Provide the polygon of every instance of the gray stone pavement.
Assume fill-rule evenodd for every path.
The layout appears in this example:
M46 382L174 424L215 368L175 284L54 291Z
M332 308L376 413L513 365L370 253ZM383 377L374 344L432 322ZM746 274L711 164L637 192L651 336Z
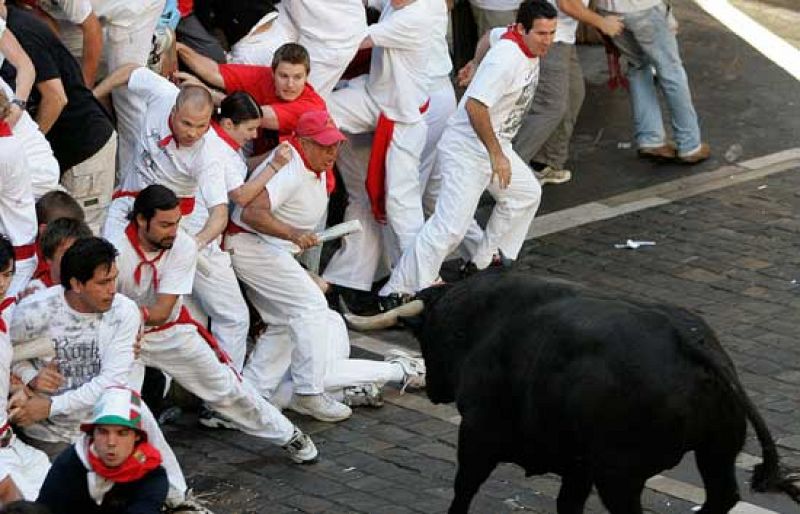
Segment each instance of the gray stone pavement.
M633 297L678 304L700 312L717 331L736 364L742 380L778 440L785 462L800 467L800 347L796 340L800 302L800 258L796 255L800 229L796 206L800 203L800 167L777 174L668 204L552 234L527 243L516 266L520 270L563 277ZM178 425L165 428L192 486L206 496L217 513L346 512L387 513L444 512L451 497L457 427L432 415L435 407L421 396L412 402L422 408L405 408L402 401L387 404L381 409L359 409L349 421L335 425L298 418L299 425L312 434L323 456L318 465L291 466L280 449L237 432L196 428L194 414L187 414ZM498 468L479 493L472 512L487 513L516 511L554 512L558 481L555 477L525 478L521 469L508 465ZM694 504L648 490L643 498L649 512L688 512ZM779 512L795 512L789 503L758 494L747 500ZM415 343L404 330L372 334L385 341L413 347ZM655 241L657 245L636 250L618 250L612 246L629 238ZM760 451L751 434L744 450L758 457ZM594 496L586 512L603 512Z

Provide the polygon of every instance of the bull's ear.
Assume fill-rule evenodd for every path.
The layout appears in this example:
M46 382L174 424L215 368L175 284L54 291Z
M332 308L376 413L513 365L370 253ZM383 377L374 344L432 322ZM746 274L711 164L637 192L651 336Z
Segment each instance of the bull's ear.
M418 314L413 316L399 316L398 321L403 325L409 328L416 334L422 330L424 322L424 314Z

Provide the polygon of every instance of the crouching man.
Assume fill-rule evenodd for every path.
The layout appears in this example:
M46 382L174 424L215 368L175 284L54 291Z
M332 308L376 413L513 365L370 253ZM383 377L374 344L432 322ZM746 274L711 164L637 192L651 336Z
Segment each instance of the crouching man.
M104 390L95 408L90 422L81 425L83 436L57 457L43 485L37 502L45 505L55 514L118 512L135 512L139 514L158 514L166 498L169 486L166 472L161 465L161 453L147 441L147 434L142 428L141 399L137 393L125 387L112 387Z

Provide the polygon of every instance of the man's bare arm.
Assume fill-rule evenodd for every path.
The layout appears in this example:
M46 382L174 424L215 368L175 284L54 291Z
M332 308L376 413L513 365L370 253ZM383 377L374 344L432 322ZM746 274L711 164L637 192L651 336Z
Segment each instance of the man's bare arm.
M85 84L88 88L92 88L95 82L103 48L103 36L102 27L99 20L93 12L80 24L80 28L83 35L82 70Z
M196 75L211 86L222 89L225 87L223 78L219 70L219 65L214 60L200 54L189 47L181 43L177 43L177 52L180 60L186 64L189 69Z
M64 89L63 84L60 78L56 78L37 83L36 87L42 97L36 115L36 121L42 133L47 134L59 117L64 108L68 104L68 99Z
M318 244L318 239L314 233L301 230L291 226L277 219L271 212L271 206L268 193L265 189L263 192L246 207L242 210L242 221L257 231L264 234L291 241L303 250Z
M593 26L605 34L611 37L617 36L624 29L624 25L620 17L612 15L603 16L586 7L580 0L558 0L558 5L559 9L571 17L579 21Z
M140 65L129 63L131 64L124 64L115 70L93 89L93 93L96 98L103 98L111 93L114 88L127 84L133 71L141 67Z
M489 156L492 169L492 181L496 175L500 186L502 188L507 187L511 177L511 171L510 162L503 152L492 125L488 107L479 101L471 97L466 100L465 107L469 117L470 122L478 137L487 150Z
M203 247L216 238L225 230L228 220L228 206L225 204L220 204L209 208L209 217L202 229L194 236L200 246Z

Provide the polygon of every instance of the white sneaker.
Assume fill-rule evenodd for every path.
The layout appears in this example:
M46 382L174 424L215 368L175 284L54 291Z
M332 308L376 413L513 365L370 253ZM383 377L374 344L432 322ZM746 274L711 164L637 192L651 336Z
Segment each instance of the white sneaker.
M287 452L292 461L298 464L309 464L315 462L318 456L318 450L310 437L295 427L293 435L287 443L283 447Z
M343 403L350 407L370 407L377 408L383 406L383 399L381 387L374 383L368 383L344 388L343 393L344 396Z
M541 185L550 184L559 184L567 182L571 179L571 171L566 169L557 169L550 166L547 166L541 170L533 172L537 179Z
M292 410L298 413L311 416L321 421L332 422L337 422L349 418L352 414L352 410L346 405L335 400L327 394L324 393L315 395L302 395L294 394L288 406Z
M400 393L404 393L407 388L416 389L421 389L425 387L426 383L426 369L424 361L421 357L417 357L408 352L398 349L392 349L386 357L387 362L399 364L402 368L404 373L403 385Z

